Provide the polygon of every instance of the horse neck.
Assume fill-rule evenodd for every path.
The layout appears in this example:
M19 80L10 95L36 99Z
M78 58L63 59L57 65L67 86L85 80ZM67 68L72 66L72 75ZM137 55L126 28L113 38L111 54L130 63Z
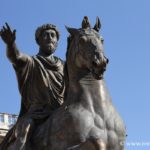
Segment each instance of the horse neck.
M88 70L79 68L76 66L75 59L76 52L78 51L76 41L75 43L75 39L70 45L70 46L67 51L67 58L66 62L68 78L66 82L67 82L66 94L67 96L65 99L66 103L74 103L78 101L80 103L87 103L87 105L91 105L92 101L97 101L100 106L101 104L101 102L110 99L109 95L105 86L105 83L103 79L99 80L96 80Z
M84 104L92 105L93 102L97 102L98 105L101 105L102 102L107 100L108 98L110 99L108 92L105 86L105 83L103 79L99 80L96 80L89 71L81 69L76 68L73 64L70 67L72 68L68 68L69 80L68 88L67 90L68 96L67 100L68 98L69 103L73 103L79 101L79 103L82 103L82 100Z

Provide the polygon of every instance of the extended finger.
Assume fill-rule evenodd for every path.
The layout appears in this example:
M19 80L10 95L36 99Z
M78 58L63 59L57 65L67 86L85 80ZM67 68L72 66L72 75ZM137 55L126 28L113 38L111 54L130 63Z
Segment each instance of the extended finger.
M5 25L6 24L7 29L11 32L12 32L10 27L6 21Z
M6 26L3 26L3 30L5 31L8 30L4 27Z
M2 30L1 28L0 32L0 36L1 36L3 31Z
M16 33L16 30L13 30L13 34L15 37Z
M4 26L1 30L1 36L5 37L8 36L7 31L7 30L3 28L5 28Z
M0 32L1 32L1 36L4 32L4 31L2 28Z
M3 34L3 35L7 33L7 29L3 26L3 28L1 30L1 34Z
M5 34L4 29L1 29L0 33L1 31L1 38L4 39L6 35L6 32Z

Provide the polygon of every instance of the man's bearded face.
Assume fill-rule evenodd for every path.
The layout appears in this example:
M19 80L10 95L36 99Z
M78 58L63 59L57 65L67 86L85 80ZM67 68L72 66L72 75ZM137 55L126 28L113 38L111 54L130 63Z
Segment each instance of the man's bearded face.
M40 48L44 53L49 55L55 52L57 45L57 36L55 30L51 29L46 29L48 30L44 30L41 34L40 39L39 37L39 42Z

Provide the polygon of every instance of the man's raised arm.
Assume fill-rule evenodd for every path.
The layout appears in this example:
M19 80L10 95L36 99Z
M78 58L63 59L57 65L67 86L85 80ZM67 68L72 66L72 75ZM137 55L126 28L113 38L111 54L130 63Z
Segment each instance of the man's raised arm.
M13 65L17 67L18 65L20 66L24 65L27 60L27 56L20 53L15 43L16 37L16 30L13 30L13 32L7 23L6 22L6 26L3 26L3 27L0 32L1 37L4 42L7 46L7 56L12 63L13 63Z

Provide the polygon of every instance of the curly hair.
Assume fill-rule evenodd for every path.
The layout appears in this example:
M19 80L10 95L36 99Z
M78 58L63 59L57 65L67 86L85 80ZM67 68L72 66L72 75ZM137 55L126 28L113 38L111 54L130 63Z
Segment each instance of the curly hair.
M46 30L51 29L55 31L57 36L58 41L59 39L60 33L59 32L55 25L51 24L45 24L41 26L36 29L35 35L35 39L38 45L39 43L39 37L40 37L42 32Z

